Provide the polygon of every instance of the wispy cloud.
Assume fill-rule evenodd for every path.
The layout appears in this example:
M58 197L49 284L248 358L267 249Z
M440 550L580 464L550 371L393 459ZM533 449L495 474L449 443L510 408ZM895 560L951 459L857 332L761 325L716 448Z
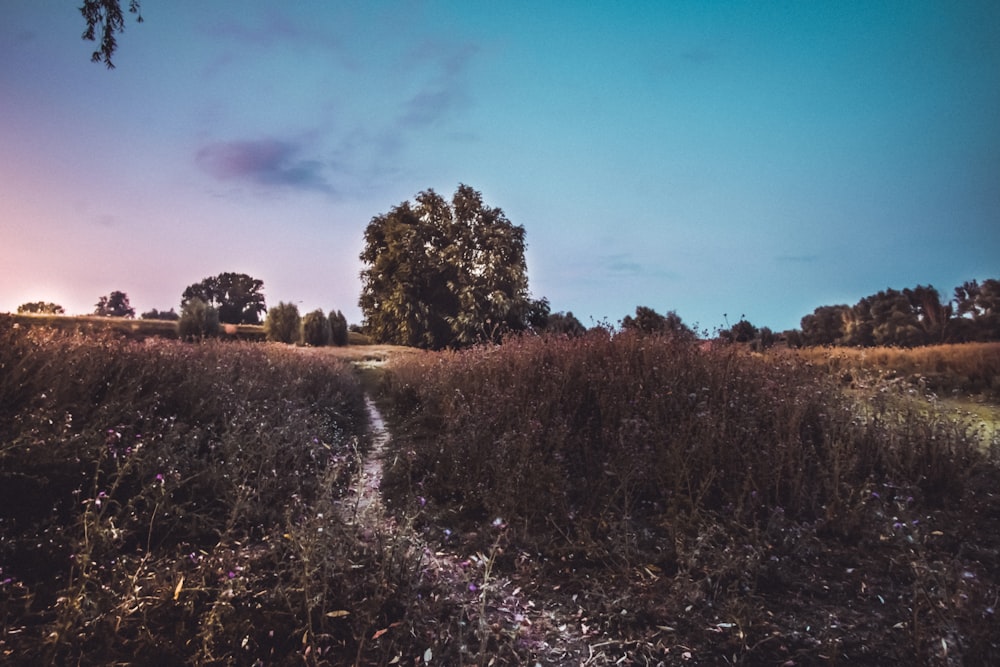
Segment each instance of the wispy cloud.
M314 191L333 192L332 188L323 175L324 166L320 161L300 158L302 147L293 142L274 139L244 141L218 142L201 147L197 152L195 158L197 164L211 176L224 181L241 181L262 186L281 186Z

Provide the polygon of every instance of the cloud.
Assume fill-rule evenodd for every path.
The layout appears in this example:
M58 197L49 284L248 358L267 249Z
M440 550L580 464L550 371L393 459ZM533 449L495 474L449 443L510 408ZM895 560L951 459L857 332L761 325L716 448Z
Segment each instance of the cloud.
M469 64L480 49L475 43L450 44L446 42L431 41L421 44L410 52L409 56L418 69L430 70L421 89L407 100L399 122L405 128L420 128L428 126L469 105L471 100L467 72Z
M333 192L323 175L324 165L319 161L299 158L302 147L292 142L271 139L249 141L216 142L198 149L195 157L197 164L205 171L217 179L225 181L242 181L263 186L283 186L300 189Z

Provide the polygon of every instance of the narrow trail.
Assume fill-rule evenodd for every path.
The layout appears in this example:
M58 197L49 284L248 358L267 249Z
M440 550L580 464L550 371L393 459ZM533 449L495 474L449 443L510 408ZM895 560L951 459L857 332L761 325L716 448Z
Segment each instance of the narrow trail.
M503 655L500 664L530 656L529 665L607 665L616 661L602 650L615 644L589 630L587 616L582 607L584 600L556 594L558 587L548 590L527 573L498 573L493 570L495 553L461 554L459 546L433 545L417 531L405 528L412 533L406 536L420 565L422 583L432 585L443 598L460 611L457 615L468 623L464 647L470 658L479 658L487 650L499 650ZM370 423L371 445L364 457L359 456L358 472L340 508L343 522L357 528L362 539L373 540L389 531L403 530L386 511L381 492L384 464L391 435L375 402L366 393L365 400ZM454 639L449 628L442 627L442 638Z

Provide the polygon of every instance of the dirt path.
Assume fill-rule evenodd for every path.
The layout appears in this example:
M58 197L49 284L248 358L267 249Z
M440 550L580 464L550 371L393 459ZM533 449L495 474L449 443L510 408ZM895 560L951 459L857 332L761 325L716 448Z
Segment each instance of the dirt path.
M406 537L420 557L423 582L432 586L441 599L458 611L451 620L442 622L440 638L446 637L460 643L463 652L472 660L488 655L501 657L498 664L527 661L528 665L608 665L616 661L603 650L617 643L595 634L583 609L587 602L576 595L560 595L557 585L553 591L526 573L498 573L493 568L501 540L491 553L461 553L461 545L431 544L425 536L414 532ZM381 492L383 467L391 437L382 414L370 396L366 396L372 442L368 453L359 459L358 472L341 507L343 522L357 528L363 539L373 540L389 531L412 530L399 527L385 509ZM466 638L455 637L449 625L457 625L466 624ZM490 527L499 537L504 527L499 520Z

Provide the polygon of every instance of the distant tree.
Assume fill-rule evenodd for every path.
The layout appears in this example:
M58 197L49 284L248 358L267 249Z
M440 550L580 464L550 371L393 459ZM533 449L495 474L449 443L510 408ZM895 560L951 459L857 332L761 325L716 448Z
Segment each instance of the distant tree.
M213 277L205 278L201 282L188 286L182 295L182 308L190 299L199 298L218 310L220 322L231 324L260 324L260 315L266 311L265 297L262 291L264 285L262 281L242 273L225 272Z
M951 324L953 319L954 309L951 303L942 304L939 292L931 285L924 286L918 285L917 287L904 289L903 293L909 301L912 309L916 314L922 333L922 344L932 344L949 342L949 336L952 332Z
M783 332L783 335L789 348L801 348L804 344L801 330L793 329Z
M335 311L331 310L328 317L330 328L330 341L333 346L346 346L348 343L348 336L349 330L346 318L340 310Z
M743 343L747 343L757 339L759 329L743 317L730 328L728 337L732 342Z
M772 348L777 340L776 334L769 328L765 326L756 330L754 338L750 341L752 349L759 352Z
M63 307L54 303L37 301L39 302L31 302L20 305L17 310L17 314L41 314L60 315L66 313Z
M561 312L554 313L548 316L547 322L543 331L548 334L565 335L571 337L581 336L586 332L586 328L570 311L565 313Z
M102 296L96 305L94 314L100 316L133 318L135 314L135 310L130 306L127 294L121 291L113 291L107 296Z
M330 322L321 309L317 309L306 314L301 320L301 334L300 339L303 344L315 347L322 347L330 344L331 336L331 329Z
M278 305L268 310L264 325L265 333L267 340L292 344L298 341L300 337L301 318L297 306L291 303L279 302Z
M668 311L666 315L662 315L651 308L643 306L636 306L635 317L627 316L621 321L622 328L635 330L650 334L654 333L669 334L675 337L686 340L695 340L695 333L686 325L675 311Z
M367 267L361 272L362 292L359 302L364 315L366 331L377 341L435 349L466 346L482 341L497 341L508 331L523 329L528 299L524 228L511 223L501 209L484 205L481 194L465 184L459 186L450 203L431 189L417 194L415 205L405 201L386 214L373 217L365 232L365 246L360 258Z
M87 26L82 39L90 41L97 41L97 34L99 30L101 35L99 46L92 54L91 58L92 62L103 62L110 69L114 68L112 58L117 48L116 33L124 32L125 20L125 14L121 5L121 0L83 0L83 4L79 9L85 20ZM128 12L136 15L137 22L142 23L143 19L140 10L140 0L129 0Z
M801 320L801 336L803 344L807 346L817 346L834 345L840 342L845 333L845 317L847 312L851 310L848 305L836 305L817 307L812 314L804 316Z
M159 311L154 308L149 311L143 312L140 316L141 319L148 320L178 321L181 315L177 314L172 307L169 311Z
M966 339L983 341L1000 340L1000 280L988 279L981 284L975 280L965 282L962 286L955 288L955 310Z
M220 324L218 316L218 311L202 299L196 297L187 301L181 310L177 326L179 338L183 340L200 340L218 335L220 328Z
M529 300L525 314L525 328L538 332L547 331L548 325L551 312L550 304L547 298L543 297L539 299Z

